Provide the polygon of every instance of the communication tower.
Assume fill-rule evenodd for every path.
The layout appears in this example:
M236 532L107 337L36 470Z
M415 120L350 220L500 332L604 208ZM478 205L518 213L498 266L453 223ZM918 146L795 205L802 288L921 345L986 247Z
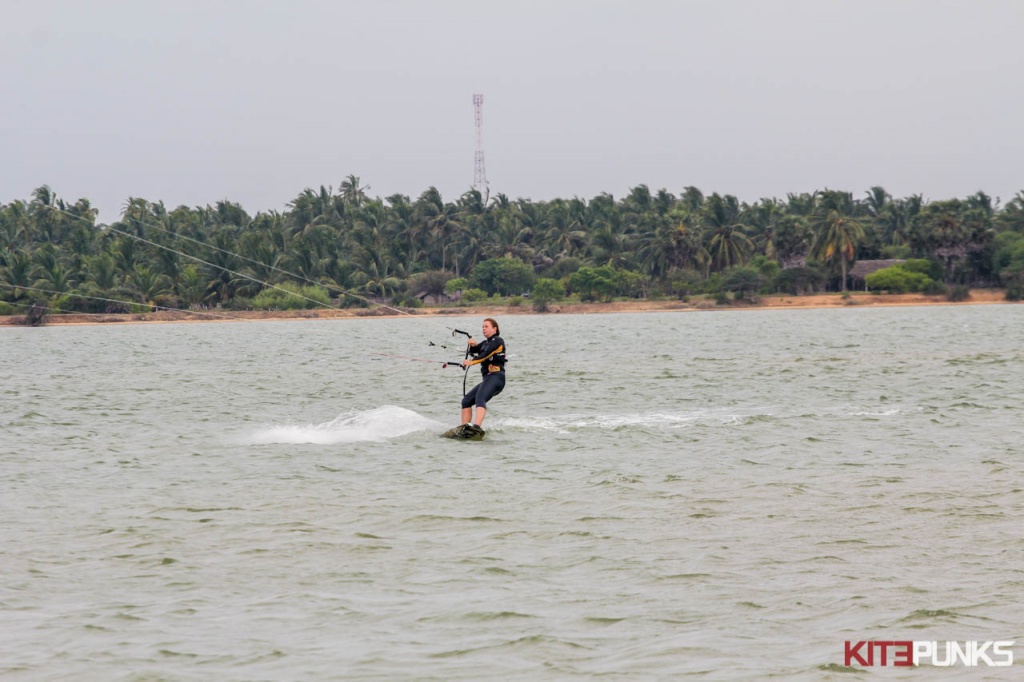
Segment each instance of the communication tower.
M484 204L488 202L489 189L489 185L486 178L484 160L484 156L482 136L482 116L483 94L474 94L473 98L475 117L476 141L474 160L474 173L473 188L477 190L481 195Z

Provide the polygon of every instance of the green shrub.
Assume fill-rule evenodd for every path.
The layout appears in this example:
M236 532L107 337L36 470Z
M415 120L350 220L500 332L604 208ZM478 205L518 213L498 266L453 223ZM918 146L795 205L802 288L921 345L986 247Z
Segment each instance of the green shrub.
M783 269L775 278L773 285L775 290L793 295L799 295L820 290L825 278L823 273L815 268L803 267Z
M772 280L782 271L778 262L770 259L763 255L758 255L753 258L749 265L760 273L768 281Z
M1010 285L1003 274L1015 272L1019 274L1024 268L1024 234L1010 231L999 233L993 240L992 247L992 258L993 270L999 273L1006 286Z
M629 270L616 270L617 294L624 295L633 298L645 298L647 291L647 283L644 277L639 273Z
M539 278L535 283L531 292L531 297L533 309L538 312L546 312L550 303L561 299L564 295L564 285L558 280L547 278Z
M566 257L559 260L552 265L541 272L541 276L545 278L556 279L561 279L575 272L583 266L582 261L575 257Z
M308 309L323 307L330 307L330 297L328 291L322 286L301 286L291 282L286 282L275 288L266 288L259 292L252 302L252 306L258 310L285 310Z
M455 278L448 280L445 284L445 293L451 297L458 292L463 291L469 287L468 279L459 277L461 278Z
M747 293L755 293L767 282L767 278L757 269L750 267L734 267L723 273L723 278L720 285L722 291L729 292L734 292L734 298L738 300L744 298Z
M884 290L893 293L901 293L921 291L931 280L927 275L906 269L899 265L884 268L870 274L865 278L868 287L873 290Z
M1024 291L1024 256L1018 261L1012 261L1010 265L1002 269L999 274L1000 278L1007 290L1006 294L1007 300L1021 300L1020 296L1022 291ZM1024 238L1020 241L1024 245ZM1016 298L1011 298L1011 296L1016 296Z
M680 299L686 299L692 294L700 292L704 284L704 279L700 272L689 269L680 269L672 268L665 279L664 286L667 293Z
M573 293L578 293L581 300L585 302L599 300L611 301L619 289L622 279L617 271L608 264L596 267L582 267L567 277L566 282L566 288Z
M910 259L902 263L895 266L908 271L922 274L933 280L941 280L943 277L943 270L941 265L934 261L926 259Z
M535 279L533 268L528 264L514 258L498 258L482 261L475 266L471 274L471 283L476 287L484 290L491 294L512 295L519 294L530 289Z
M487 292L476 288L470 288L463 291L462 300L468 303L472 303L482 301L488 298Z

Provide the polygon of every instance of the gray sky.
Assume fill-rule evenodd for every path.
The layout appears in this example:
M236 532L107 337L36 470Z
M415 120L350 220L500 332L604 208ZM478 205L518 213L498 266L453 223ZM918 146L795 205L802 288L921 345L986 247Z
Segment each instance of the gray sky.
M719 0L697 1L515 0L260 0L3 0L0 9L0 203L29 198L32 189L47 183L64 199L90 198L105 223L116 219L129 196L191 207L230 198L250 211L282 209L306 187L337 186L349 173L360 177L371 195L419 194L433 184L451 201L472 185L475 135L471 94L483 92L485 165L492 192L538 200L609 193L618 198L640 183L678 193L688 184L750 200L830 187L862 196L874 184L899 197L919 193L929 200L962 197L980 190L1007 201L1024 188L1024 87L1024 3L1017 0Z

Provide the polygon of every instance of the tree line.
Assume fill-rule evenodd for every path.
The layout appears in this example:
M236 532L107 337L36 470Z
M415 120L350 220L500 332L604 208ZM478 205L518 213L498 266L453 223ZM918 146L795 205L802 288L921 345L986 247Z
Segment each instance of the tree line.
M877 278L914 287L1005 287L1010 298L1024 294L1024 190L1004 205L982 192L958 199L925 202L919 195L896 199L879 186L860 195L829 189L745 203L732 196L686 187L679 194L638 185L618 200L605 192L594 197L535 201L499 194L487 199L474 189L448 201L432 186L414 199L402 194L373 197L357 176L349 175L337 188L304 189L283 211L250 213L227 199L208 206L167 208L162 202L129 197L117 222L100 226L88 199L67 202L43 185L28 199L0 205L0 307L43 301L63 311L122 312L134 306L235 309L323 304L366 305L368 300L415 306L426 297L460 296L471 301L494 295L532 295L542 303L564 296L597 299L758 292L803 293L847 289L850 269L858 260L895 259L920 262L906 271L926 276Z

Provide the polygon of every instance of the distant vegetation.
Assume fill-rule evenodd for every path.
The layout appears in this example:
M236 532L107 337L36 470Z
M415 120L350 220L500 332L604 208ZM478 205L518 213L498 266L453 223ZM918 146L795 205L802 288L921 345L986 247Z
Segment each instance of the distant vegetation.
M529 295L538 311L565 297L587 301L710 294L722 300L776 292L798 294L849 288L851 267L859 260L900 259L907 262L866 276L871 290L939 292L973 286L1005 287L1011 300L1024 297L1024 191L1003 206L982 192L960 199L924 202L919 195L895 199L879 186L856 198L849 192L829 190L745 203L730 195L710 194L689 186L679 194L637 186L618 201L609 194L538 202L498 195L487 201L475 190L448 202L432 187L415 199L397 194L382 198L369 196L357 177L349 175L335 192L330 186L303 190L283 212L249 214L239 204L221 200L215 206L166 208L163 203L129 197L117 222L98 227L88 199L67 203L44 185L29 200L0 205L0 313L23 313L31 305L77 312L130 312L152 307L254 309L365 305L373 301L406 306Z
M912 259L895 265L878 270L866 276L866 283L872 290L882 290L894 293L916 292L931 293L945 293L945 287L941 284L942 270L936 262L923 259Z

